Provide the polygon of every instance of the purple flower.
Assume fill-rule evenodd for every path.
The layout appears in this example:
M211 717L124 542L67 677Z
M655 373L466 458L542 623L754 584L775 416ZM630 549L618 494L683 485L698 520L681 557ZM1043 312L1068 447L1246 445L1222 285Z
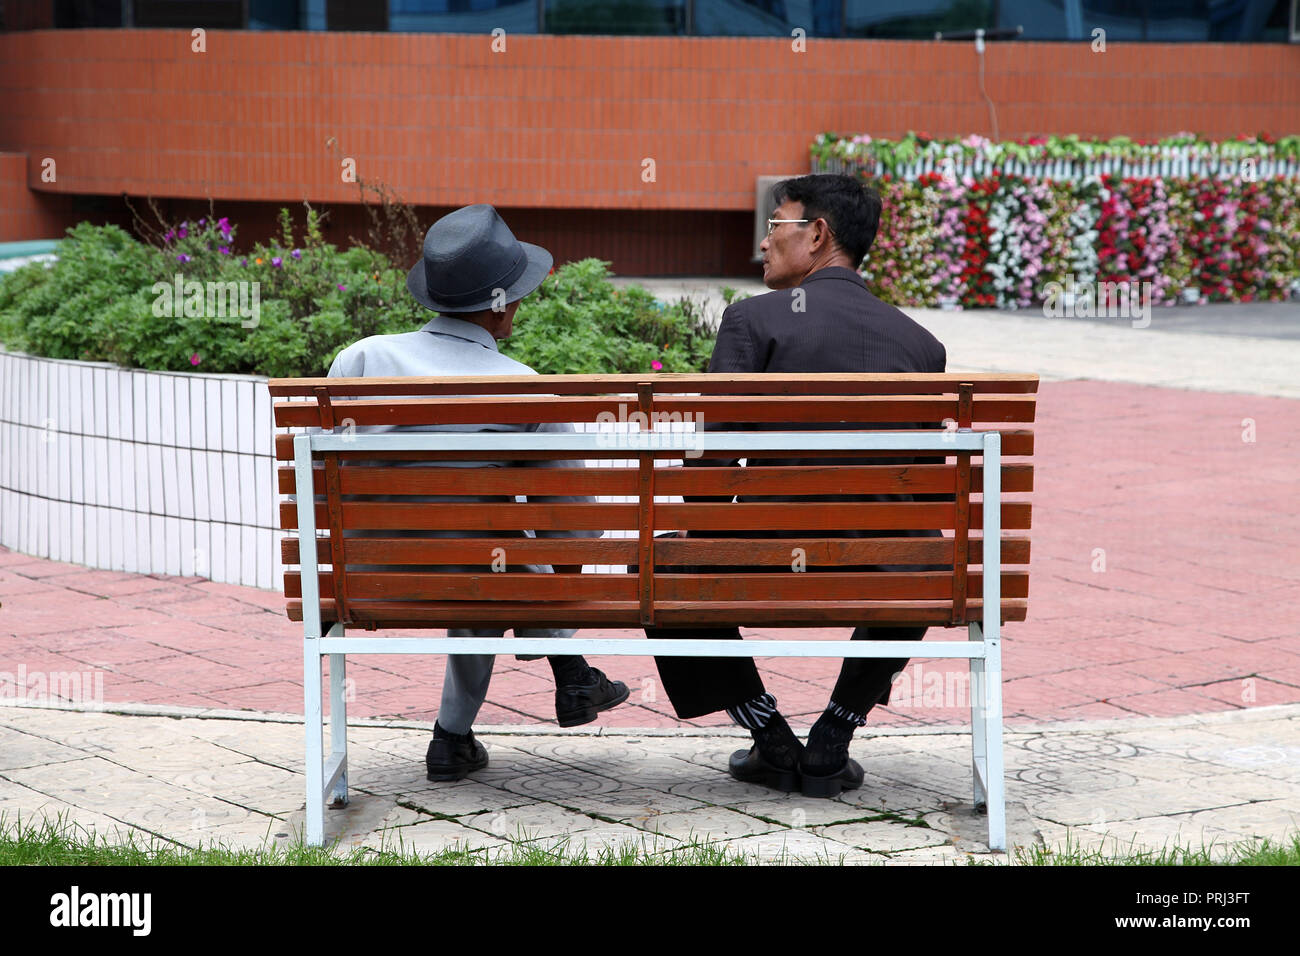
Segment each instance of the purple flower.
M191 261L191 257L183 253L176 255L177 261L183 263Z
M220 254L225 255L230 255L230 250L228 246L223 246L218 249Z
M246 267L248 263L248 259L246 257L241 259L241 266L245 266Z
M175 230L169 230L163 237L165 242L169 242L176 236Z
M301 259L301 254L300 250L296 249L291 252L291 257L296 260Z
M272 263L273 267L280 268L282 265L282 261L281 257L277 256L272 258L271 265Z
M188 233L187 229L184 224L178 229L177 234L178 238L183 239L187 237Z
M225 238L229 239L232 232L232 228L229 224L227 217L222 217L217 223L219 229Z
M346 286L344 284L340 283L337 287L340 292L342 292L346 290Z
M200 228L204 227L206 221L205 218L201 218L198 222L198 225Z

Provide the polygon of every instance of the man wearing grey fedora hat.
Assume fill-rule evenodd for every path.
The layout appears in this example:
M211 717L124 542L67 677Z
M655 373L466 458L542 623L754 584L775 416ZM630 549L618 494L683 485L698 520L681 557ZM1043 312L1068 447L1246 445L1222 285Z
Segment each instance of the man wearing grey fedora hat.
M338 377L535 374L533 369L499 353L496 340L509 337L519 303L545 280L553 263L551 254L540 246L519 242L494 207L482 204L461 208L436 221L425 234L422 258L408 272L407 289L426 308L439 313L417 332L371 336L341 350L327 374ZM488 765L487 751L473 736L472 725L485 699L495 659L492 655L449 655L439 712L425 762L429 780L456 780ZM622 703L630 695L625 683L610 680L580 656L548 656L556 684L556 716L560 726L575 726L593 721L597 713ZM569 423L533 425L470 424L407 426L367 426L365 431L574 431ZM561 628L514 628L518 637L570 637L575 631ZM475 628L448 629L448 637L503 636L503 630ZM603 531L538 531L539 537L600 537ZM535 496L529 500L556 502L587 502L593 499L580 496ZM545 467L574 466L574 462L531 461L518 463ZM448 499L433 496L403 500L472 500L471 495ZM542 574L553 570L546 565L525 567ZM410 531L408 535L438 536L438 531Z

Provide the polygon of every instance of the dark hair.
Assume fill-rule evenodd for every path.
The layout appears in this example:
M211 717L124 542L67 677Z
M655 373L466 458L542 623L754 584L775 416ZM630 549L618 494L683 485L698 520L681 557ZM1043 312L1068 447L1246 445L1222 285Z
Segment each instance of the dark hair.
M815 174L781 181L774 186L772 194L776 205L789 201L802 203L804 210L802 218L825 218L838 245L849 255L855 269L867 254L877 234L882 208L881 198L873 187L849 175L837 174Z

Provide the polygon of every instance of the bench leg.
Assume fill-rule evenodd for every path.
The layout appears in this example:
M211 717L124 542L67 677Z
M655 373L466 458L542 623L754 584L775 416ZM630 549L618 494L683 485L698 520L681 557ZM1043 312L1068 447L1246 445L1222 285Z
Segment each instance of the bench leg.
M321 657L314 640L305 640L304 645L304 689L306 802L305 807L305 839L308 846L324 846L323 746Z
M970 658L970 669L972 740L973 803L976 812L985 812L987 807L987 792L986 781L988 776L986 727L984 721L983 707L986 684L986 669L984 659ZM978 622L970 622L968 626L969 641L983 641L982 631Z
M1002 733L1002 720L1003 712L1001 690L1002 667L1000 637L990 639L985 635L986 657L984 664L985 684L983 695L985 699L984 712L987 776L985 780L987 798L990 850L1005 852L1007 847L1005 817L1005 778Z
M330 806L334 808L345 807L348 803L346 719L347 721L346 686L346 655L336 653L330 655L330 707L331 753L325 785L330 795ZM341 624L337 624L331 629L330 636L342 636L343 628Z

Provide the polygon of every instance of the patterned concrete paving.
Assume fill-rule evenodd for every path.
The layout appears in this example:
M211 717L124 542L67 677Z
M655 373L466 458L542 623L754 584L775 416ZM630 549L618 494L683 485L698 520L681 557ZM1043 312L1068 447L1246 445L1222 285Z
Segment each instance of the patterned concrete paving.
M1016 861L1016 856L988 853L985 819L971 810L968 734L887 732L855 741L854 752L868 770L864 787L834 800L809 799L731 780L725 773L726 756L745 741L731 732L539 733L499 731L483 734L492 763L471 780L436 784L424 780L423 759L429 727L369 724L350 729L352 800L347 808L327 811L327 836L344 847L401 848L428 853L459 845L491 856L515 841L598 854L604 849L631 845L662 854L691 841L718 843L756 862L912 864ZM1137 718L1028 727L1007 736L1008 836L1012 847L1079 845L1108 851L1208 846L1217 857L1254 838L1283 839L1300 826L1300 705L1172 719ZM205 717L119 714L10 707L0 709L0 817L57 816L115 839L156 837L188 845L254 846L291 843L302 826L301 725L290 718L212 713Z

